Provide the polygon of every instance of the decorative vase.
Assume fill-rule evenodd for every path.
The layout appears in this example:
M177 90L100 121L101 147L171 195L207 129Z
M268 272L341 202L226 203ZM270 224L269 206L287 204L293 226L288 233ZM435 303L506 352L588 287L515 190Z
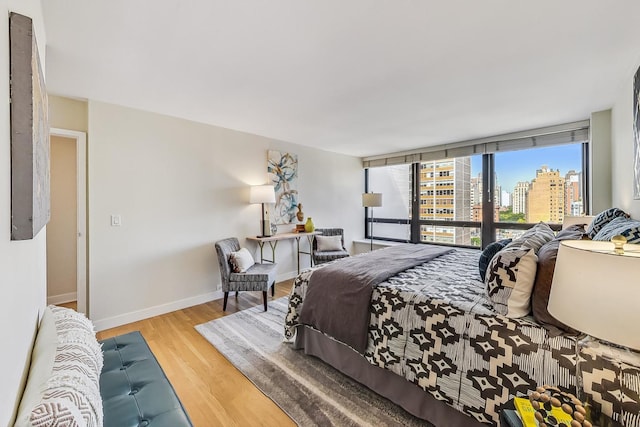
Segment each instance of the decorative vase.
M313 232L315 230L315 226L313 222L311 217L308 217L306 222L305 225L305 231L311 233L309 232Z
M304 220L304 214L302 210L302 205L300 202L297 206L298 210L296 214L297 219L300 223L301 222Z

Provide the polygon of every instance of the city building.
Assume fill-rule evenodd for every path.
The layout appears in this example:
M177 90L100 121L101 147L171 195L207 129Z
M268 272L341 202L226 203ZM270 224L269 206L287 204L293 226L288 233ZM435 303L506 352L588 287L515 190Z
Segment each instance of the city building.
M515 187L513 192L512 199L512 212L526 214L526 208L527 192L529 191L530 183L528 182L518 182Z
M526 220L530 223L536 223L540 221L554 223L562 223L564 217L565 207L565 178L560 176L559 170L551 170L547 166L544 166L536 171L536 177L532 182L529 190L527 194L526 211Z
M420 166L420 218L445 221L469 221L471 217L471 157L463 157L447 160L422 162ZM427 242L461 244L468 245L471 241L470 229L466 228L423 225L421 229L421 240Z
M565 213L578 216L583 214L583 211L577 211L582 205L582 191L581 174L571 169L565 176ZM579 213L574 214L575 210Z

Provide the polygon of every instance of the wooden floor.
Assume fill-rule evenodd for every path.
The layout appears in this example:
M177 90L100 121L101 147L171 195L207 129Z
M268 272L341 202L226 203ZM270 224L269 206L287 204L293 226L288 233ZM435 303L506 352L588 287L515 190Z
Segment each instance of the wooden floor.
M295 426L295 424L283 411L264 395L193 328L196 325L262 304L262 292L241 292L237 299L230 294L226 312L222 312L222 299L107 330L98 333L98 340L137 330L142 333L176 391L196 427L225 426ZM269 300L287 295L291 289L292 281L277 283L275 297L271 297L269 291Z

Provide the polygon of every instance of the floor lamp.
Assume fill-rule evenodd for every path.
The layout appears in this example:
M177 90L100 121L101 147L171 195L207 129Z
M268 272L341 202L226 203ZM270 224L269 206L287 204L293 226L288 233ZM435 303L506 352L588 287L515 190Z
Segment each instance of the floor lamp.
M371 247L370 245L370 250L373 251L373 207L382 207L382 193L362 193L362 206L366 208L371 208L370 221L369 227L370 241Z
M275 203L275 191L273 185L262 185L258 186L252 186L250 189L250 204L262 204L261 231L261 235L257 237L267 237L271 236L271 227L265 205L267 203ZM265 214L267 218L265 220Z

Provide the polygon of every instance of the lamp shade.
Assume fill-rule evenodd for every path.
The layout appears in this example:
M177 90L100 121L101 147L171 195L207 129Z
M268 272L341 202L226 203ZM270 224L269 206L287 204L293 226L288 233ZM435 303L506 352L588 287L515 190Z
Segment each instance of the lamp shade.
M258 186L252 186L250 189L250 194L249 201L251 204L266 203L275 203L275 191L273 185L262 185Z
M614 243L584 240L576 241L569 240L560 242L548 305L548 312L562 322L581 332L606 341L634 349L640 350L640 335L637 329L640 322L640 311L637 306L640 299L640 283L637 276L640 271L640 244L624 244L624 254L614 254Z
M363 193L362 196L362 206L365 207L381 207L382 205L382 194L380 193Z

